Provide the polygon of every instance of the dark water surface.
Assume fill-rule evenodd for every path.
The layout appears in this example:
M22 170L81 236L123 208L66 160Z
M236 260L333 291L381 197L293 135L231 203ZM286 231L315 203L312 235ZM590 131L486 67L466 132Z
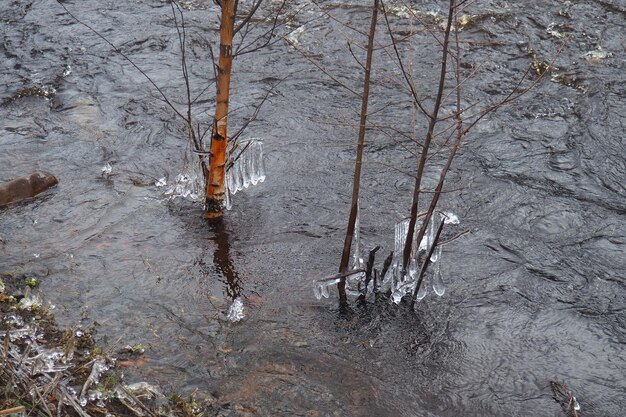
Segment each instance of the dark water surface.
M140 74L93 34L71 18L52 0L3 0L0 6L2 26L0 80L0 181L41 169L57 174L61 184L41 198L0 211L0 270L40 277L44 297L55 305L57 320L66 326L95 326L104 344L145 344L148 361L139 370L129 370L129 378L160 382L167 388L216 396L224 415L345 416L564 416L551 394L549 380L563 380L581 403L581 416L621 416L626 406L626 270L625 17L623 1L529 2L478 1L470 10L476 24L460 33L467 42L462 60L477 69L465 88L466 103L502 99L531 63L533 49L538 60L555 61L558 71L525 97L485 119L470 133L451 173L441 206L460 215L462 237L445 246L442 269L448 288L444 297L427 296L412 315L405 305L355 305L351 314L339 314L334 300L319 302L312 297L312 280L336 272L348 209L358 98L333 83L284 42L235 60L232 92L233 127L253 111L247 106L279 78L285 78L246 135L264 139L268 180L237 195L221 229L205 225L199 205L167 200L153 182L164 176L171 182L183 170L186 145L181 124ZM178 103L184 103L177 38L168 3L159 1L105 2L86 0L63 4L121 48ZM365 249L381 243L384 254L393 248L393 224L408 214L412 180L405 174L415 167L412 143L373 129L368 133L361 222ZM362 74L345 46L348 38L365 41L303 0L289 10L304 9L291 24L300 47L356 89ZM382 52L375 59L371 122L411 131L411 103L390 56ZM200 93L211 71L207 46L216 36L216 5L187 2L188 45L195 92ZM431 101L439 53L426 34L416 35L411 56L418 89ZM367 28L369 2L325 2L326 11L354 27ZM233 295L245 296L246 318L237 324L224 320ZM418 26L397 13L390 18L399 34ZM420 1L412 6L419 11L440 11L443 6ZM210 120L210 91L198 120ZM100 169L110 163L112 174L103 179ZM389 43L381 25L378 43ZM584 56L592 50L606 59ZM425 124L419 120L415 130L421 134Z

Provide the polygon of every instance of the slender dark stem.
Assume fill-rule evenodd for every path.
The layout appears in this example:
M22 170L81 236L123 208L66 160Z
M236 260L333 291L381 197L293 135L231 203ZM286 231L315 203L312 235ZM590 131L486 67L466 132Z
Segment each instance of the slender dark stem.
M355 229L355 225L358 213L358 206L362 160L363 153L369 95L372 60L375 32L377 21L379 0L373 0L372 15L368 41L364 80L361 107L360 122L357 145L357 151L353 181L353 186L351 202L351 207L342 254L339 270L340 273L347 271L350 255L352 242ZM347 297L345 289L345 278L342 278L338 285L339 298L342 305L347 304Z

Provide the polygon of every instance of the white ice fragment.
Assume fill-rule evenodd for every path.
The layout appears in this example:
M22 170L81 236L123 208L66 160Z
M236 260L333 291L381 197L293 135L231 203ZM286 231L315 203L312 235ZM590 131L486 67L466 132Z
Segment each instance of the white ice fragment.
M63 79L64 78L68 76L72 73L71 65L68 64L65 69L62 75Z
M398 286L398 287L392 294L392 301L396 304L398 304L404 296L410 292L411 292L414 287L414 282L405 282Z
M166 179L167 178L163 177L158 179L155 181L155 186L158 187L162 187L166 185L167 183Z
M42 305L42 301L39 296L35 295L27 294L27 295L23 297L20 301L18 305L18 309L23 310L32 310L33 308L37 308L41 306Z
M552 36L559 39L562 39L568 36L568 33L560 30L560 25L555 22L551 22L546 29L546 32Z
M107 162L101 169L102 174L106 176L108 176L112 171L112 166Z
M91 371L89 375L82 388L80 395L80 401L83 408L87 402L86 394L90 386L98 384L101 374L107 371L109 368L104 358L99 356L94 360Z
M81 337L85 334L80 330L76 330L75 335L75 336L80 338Z
M177 175L174 183L167 188L164 194L169 196L170 200L180 197L193 201L200 201L203 197L203 184L201 184L200 175L192 168Z
M12 313L5 316L4 319L5 324L9 325L13 325L17 327L21 327L25 324L24 323L23 319L19 316L15 314Z
M138 382L126 386L127 390L133 393L141 393L142 395L146 395L151 398L158 397L164 397L159 388L153 385L146 382Z
M44 350L32 359L33 361L33 366L32 370L33 374L44 373L52 373L61 372L69 368L70 365L62 364L58 362L63 362L64 356L64 352L57 351L51 350Z
M606 51L601 49L599 46L597 50L590 51L582 55L581 57L592 63L596 63L601 60L603 60L609 58L613 56L612 53Z
M329 286L335 285L341 281L340 277L333 279L327 279L323 280L315 281L314 286L314 295L319 301L323 298L329 298L330 294L329 293ZM346 277L346 282L350 277L350 276ZM358 275L357 273L352 275Z
M33 253L34 258L38 259L39 257L40 259L40 254L38 253Z
M232 305L230 307L227 315L227 319L232 322L238 322L244 318L244 306L242 301L239 297L234 300Z
M299 37L304 33L305 29L304 25L297 28L289 33L286 38L288 42L292 45L296 47L300 45Z
M451 212L442 212L444 223L445 224L451 224L456 225L460 223L460 221L457 215Z
M572 397L573 405L574 410L578 411L582 408L581 407L576 398L577 397Z

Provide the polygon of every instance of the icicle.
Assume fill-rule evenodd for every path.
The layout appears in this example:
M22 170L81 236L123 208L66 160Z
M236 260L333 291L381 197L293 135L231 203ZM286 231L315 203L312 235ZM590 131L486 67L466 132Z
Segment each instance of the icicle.
M230 170L229 170L225 172L224 183L224 200L223 204L225 209L229 211L232 207L232 203L230 193L231 175L229 174Z
M435 269L432 286L435 293L440 297L444 295L446 290L445 285L441 272L441 262L435 263ZM439 252L439 259L441 256L441 246L437 249Z
M244 188L249 188L251 181L251 161L253 157L252 152L252 146L254 142L249 142L248 146L243 146L242 150L245 149L239 158L241 169L242 180L242 184Z
M244 174L244 168L242 162L241 156L240 156L235 163L234 170L235 182L237 191L239 191L243 190Z
M235 168L234 163L226 173L225 180L230 194L235 194L237 190L236 187L234 174L235 170Z
M423 281L422 284L419 289L417 294L416 297L417 300L421 300L427 295L428 289L428 287Z
M359 269L364 267L364 262L361 256L360 233L360 209L357 201L357 212L354 230L353 239L354 246L353 255L353 269Z
M406 219L402 221L395 224L395 245L394 249L395 249L394 253L397 258L401 260L405 244L408 231L409 219Z
M264 162L262 142L257 140L254 144L255 150L256 150L255 159L257 163L256 166L256 171L259 182L264 182L266 178L265 167Z

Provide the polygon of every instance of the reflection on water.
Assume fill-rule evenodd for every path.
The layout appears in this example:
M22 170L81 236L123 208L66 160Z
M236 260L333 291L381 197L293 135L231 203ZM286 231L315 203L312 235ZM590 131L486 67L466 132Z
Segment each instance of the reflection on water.
M208 222L213 235L210 239L215 243L215 249L213 255L213 261L215 269L220 275L219 280L225 284L224 289L227 297L234 301L242 295L243 290L240 278L233 264L230 253L229 235L226 226L227 220L223 219Z

